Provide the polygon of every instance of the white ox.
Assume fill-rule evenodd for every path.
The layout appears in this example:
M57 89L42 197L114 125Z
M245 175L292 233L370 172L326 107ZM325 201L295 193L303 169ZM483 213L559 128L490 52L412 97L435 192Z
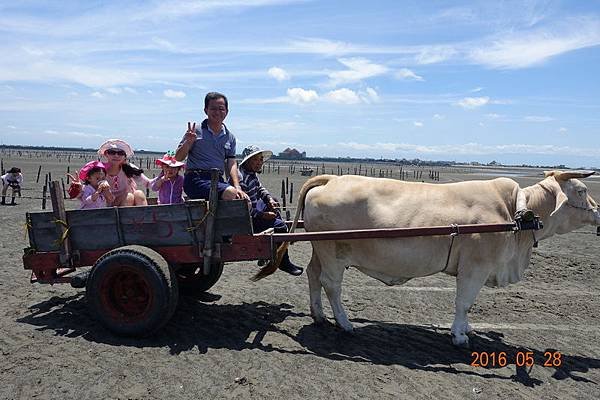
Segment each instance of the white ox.
M338 325L347 332L353 329L341 302L342 278L346 267L351 266L388 285L402 284L413 278L426 276L442 271L457 278L455 318L451 329L453 344L467 346L470 331L467 314L484 284L488 286L502 286L519 281L530 261L534 241L569 232L585 225L600 225L600 215L595 201L588 195L586 186L576 178L585 178L594 172L566 172L554 171L546 173L545 179L535 185L521 189L515 181L507 178L444 184L414 183L388 179L347 176L322 175L309 179L300 191L293 232L304 204L304 223L306 231L322 231L401 227L420 227L449 225L506 223L511 221L516 211L527 207L540 216L544 226L542 230L499 233L459 235L455 238L446 268L451 239L447 236L439 236L404 238L316 241L312 242L313 252L307 271L309 283L311 315L317 323L325 320L321 299L321 287L325 289ZM280 249L287 249L287 242Z

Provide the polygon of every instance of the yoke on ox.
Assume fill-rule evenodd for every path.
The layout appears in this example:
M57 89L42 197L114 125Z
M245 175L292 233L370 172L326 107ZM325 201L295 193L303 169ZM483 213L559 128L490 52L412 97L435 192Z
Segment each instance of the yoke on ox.
M600 225L600 215L595 201L588 195L586 186L577 179L590 176L594 172L567 172L554 171L546 173L546 178L535 185L521 189L515 181L506 178L445 184L416 183L356 176L341 176L323 175L309 179L300 191L297 211L291 233L295 228L303 207L305 231L330 231L381 228L420 227L450 225L507 223L519 211L526 208L535 212L544 223L543 229L536 231L524 230L513 233L495 233L460 235L456 240L440 236L377 239L312 241L312 257L307 268L309 284L311 314L317 323L325 320L321 299L321 288L325 289L337 324L347 332L353 329L341 302L341 284L345 268L351 266L388 285L402 284L413 278L426 276L439 272L455 276L457 281L455 318L451 328L452 340L455 345L468 345L468 335L472 330L468 322L467 314L484 284L488 286L502 286L519 281L530 261L533 244L556 234L564 234L585 225ZM271 268L256 277L261 278L275 269ZM279 250L285 249L289 243L284 243Z

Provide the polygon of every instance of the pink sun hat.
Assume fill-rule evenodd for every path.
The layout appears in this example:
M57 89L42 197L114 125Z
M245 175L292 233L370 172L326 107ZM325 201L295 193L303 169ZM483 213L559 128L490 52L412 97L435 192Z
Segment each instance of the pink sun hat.
M111 149L116 150L120 150L124 151L127 157L133 157L134 152L131 146L126 142L120 139L109 139L102 144L99 149L98 152L99 155L104 156L105 152Z
M155 164L160 166L161 165L165 165L171 167L184 167L185 163L181 161L176 160L175 156L169 153L165 153L162 158L158 159L155 160Z
M106 168L105 164L100 161L90 161L83 166L79 172L79 178L81 181L85 181L88 177L89 171L93 168L98 167L104 169L106 172Z

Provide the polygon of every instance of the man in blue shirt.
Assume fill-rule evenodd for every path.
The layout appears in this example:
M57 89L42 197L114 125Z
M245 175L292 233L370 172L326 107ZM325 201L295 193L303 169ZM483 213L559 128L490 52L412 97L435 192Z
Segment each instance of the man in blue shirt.
M183 161L187 156L186 169L184 180L184 190L191 199L208 199L210 190L210 171L213 167L220 171L220 178L218 184L219 198L224 200L243 199L249 198L241 189L238 178L238 172L236 160L236 139L223 123L228 113L228 102L225 95L215 92L211 92L206 95L204 111L208 118L203 121L199 128L188 122L188 129L176 150L175 157L178 161ZM227 183L224 177L225 173L230 177L231 184Z

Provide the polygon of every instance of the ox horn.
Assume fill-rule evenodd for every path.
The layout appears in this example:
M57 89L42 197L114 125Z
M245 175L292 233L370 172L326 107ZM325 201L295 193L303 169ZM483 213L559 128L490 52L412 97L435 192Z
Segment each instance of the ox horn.
M582 179L590 176L596 173L593 171L565 171L567 172L559 171L545 171L544 173L546 177L553 176L558 180L566 181L566 180L574 178L578 179Z

